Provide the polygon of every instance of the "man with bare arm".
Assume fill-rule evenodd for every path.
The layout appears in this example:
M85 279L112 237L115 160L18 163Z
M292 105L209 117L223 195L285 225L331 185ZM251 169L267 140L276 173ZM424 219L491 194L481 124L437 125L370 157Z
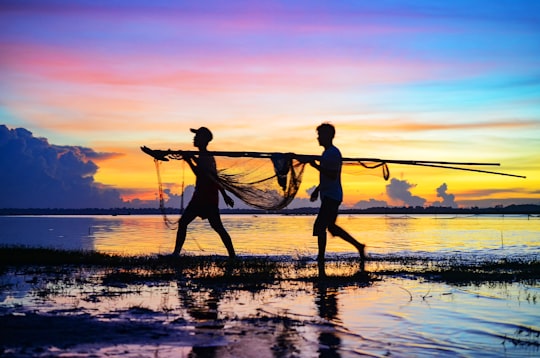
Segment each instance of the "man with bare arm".
M178 256L180 253L186 238L187 230L188 225L197 217L208 220L212 228L218 233L226 248L231 259L236 257L231 238L222 223L218 207L219 199L219 192L223 195L226 205L233 207L234 203L233 199L229 196L219 182L217 175L216 163L214 157L208 153L207 147L209 143L213 138L211 131L205 127L201 127L198 129L190 129L195 134L193 142L194 146L198 148L200 154L196 157L192 156L184 158L196 176L196 181L195 190L193 196L181 217L179 222L175 246L172 256Z
M365 256L365 245L359 242L339 226L336 223L339 207L343 199L343 192L341 182L341 177L342 157L338 148L333 145L333 139L335 135L335 129L333 125L328 123L323 123L317 127L318 139L319 144L325 148L318 163L311 160L310 165L319 171L319 185L314 191L311 196L311 201L315 201L320 195L321 203L318 215L315 221L313 229L313 235L318 237L318 258L319 272L320 276L325 276L325 254L327 238L327 229L333 236L337 236L353 245L359 252L363 267Z

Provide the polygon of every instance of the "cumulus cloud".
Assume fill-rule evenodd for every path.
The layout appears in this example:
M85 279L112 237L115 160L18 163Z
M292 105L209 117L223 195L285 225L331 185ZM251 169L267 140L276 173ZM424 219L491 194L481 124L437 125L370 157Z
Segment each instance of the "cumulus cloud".
M306 193L308 197L306 198L295 197L291 203L289 204L287 208L292 209L304 208L313 207L317 207L320 205L320 201L311 202L310 198L312 193L318 187L316 186L312 186L304 191Z
M458 205L455 201L455 196L452 194L447 193L447 184L443 183L441 186L436 189L437 193L437 197L439 197L443 199L441 203L441 201L437 201L433 203L433 206L437 206L448 207L457 208Z
M181 192L177 194L172 192L172 190L168 188L163 188L165 203L165 207L180 208L182 204L182 199L184 204L184 209L191 199L195 190L195 185L187 185L184 189L183 196L184 194L183 200Z
M387 194L392 200L396 200L403 203L403 205L408 206L416 207L417 206L424 206L426 199L416 196L412 195L410 189L415 187L415 185L410 183L405 180L400 180L392 177L390 184L386 185L386 190Z
M47 139L34 137L31 132L23 128L9 129L4 125L0 125L0 188L1 206L5 208L109 208L120 207L124 205L118 190L94 182L94 176L97 171L98 167L93 160L103 159L115 154L109 153L98 153L89 148L74 146L60 146L49 144Z

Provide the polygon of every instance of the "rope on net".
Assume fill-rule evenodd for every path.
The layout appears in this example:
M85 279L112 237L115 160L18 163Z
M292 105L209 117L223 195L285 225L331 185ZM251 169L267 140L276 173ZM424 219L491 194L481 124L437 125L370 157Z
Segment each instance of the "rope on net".
M164 202L164 198L163 187L160 171L160 162L158 159L154 159L156 170L158 182L159 207L165 224L169 229L174 230L178 229L178 221L173 221L168 218L166 214L166 210ZM183 192L182 195L183 197Z
M225 169L219 170L218 175L219 183L227 190L247 204L253 207L265 210L279 210L285 208L293 200L297 193L301 183L304 170L306 164L284 156L276 155L271 158L272 167L261 161L260 165L257 169L248 171L239 171L235 172ZM273 170L273 174L269 175L269 170Z
M388 180L390 176L390 172L388 166L386 162L381 162L373 165L369 165L361 161L358 161L359 164L363 167L369 169L375 169L379 167L382 167L382 171L384 179L387 180Z
M302 163L287 156L277 154L272 156L270 162L267 157L254 159L257 163L249 168L239 168L234 167L218 169L217 180L222 187L250 206L265 210L279 210L285 208L295 197L299 189L306 163ZM165 197L160 169L160 160L154 159L158 182L159 206L165 225L172 230L176 230L178 226L178 221L173 221L166 216ZM171 155L170 159L183 160L182 155ZM184 195L184 185L182 181L182 210Z
M249 163L240 168L234 166L218 165L217 180L222 187L247 204L258 209L269 210L280 210L289 205L296 195L299 189L306 163L315 160L320 160L319 156L290 153L262 152L209 152L209 154L219 158L250 158ZM367 169L375 169L381 167L384 179L388 180L390 176L389 164L411 165L459 170L524 178L525 176L478 169L468 168L463 166L498 166L498 163L449 162L439 161L387 160L374 158L342 158L344 165L360 165ZM158 180L159 204L166 226L172 229L177 229L178 223L168 219L165 214L165 203L160 171L160 161L177 160L184 160L184 156L191 156L201 154L193 151L152 150L146 147L141 147L142 151L154 157ZM184 189L182 181L182 208L183 210Z

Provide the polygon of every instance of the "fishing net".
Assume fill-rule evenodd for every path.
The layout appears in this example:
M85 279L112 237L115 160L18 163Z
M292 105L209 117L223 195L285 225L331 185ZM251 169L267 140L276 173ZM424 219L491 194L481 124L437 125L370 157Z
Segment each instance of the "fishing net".
M279 210L288 206L295 197L301 184L306 162L320 159L320 157L290 153L238 152L210 152L216 160L217 174L216 179L223 188L250 206L265 210ZM355 173L360 168L369 172L379 172L385 180L389 180L390 174L388 163L460 170L524 178L525 176L471 168L469 166L482 165L486 166L499 165L498 163L484 163L462 162L395 160L385 160L373 158L342 158L343 165L342 174L352 173L349 169L353 168ZM165 215L164 192L160 172L160 162L171 159L184 160L184 156L192 157L201 153L190 151L152 150L144 145L140 150L154 157L158 176L160 209ZM168 220L164 214L165 223L170 227L177 224ZM182 207L183 209L184 187L182 178ZM382 171L372 171L378 168Z
M296 196L300 187L306 163L297 159L293 156L283 153L272 153L265 156L252 156L232 157L218 155L214 156L217 169L217 180L223 188L248 205L255 208L265 210L279 210L288 206ZM355 162L357 163L344 163L343 171L345 175L348 171L346 167L362 168L366 170L382 167L383 178L388 179L389 173L386 163ZM155 159L156 169L158 177L160 206L163 212L165 208L164 191L160 173L160 160ZM183 161L186 153L191 156L193 152L186 151L173 153L169 152L161 160L167 161L171 159ZM182 209L184 190L182 178Z
M284 155L276 154L269 159L259 158L243 159L236 164L225 168L219 165L227 160L216 159L218 167L218 176L220 184L227 190L247 204L253 207L266 210L277 210L285 208L296 196L302 180L305 164Z
M215 156L217 171L217 180L223 188L248 205L255 208L266 210L279 210L285 208L295 197L299 189L306 164L292 158L284 154L277 153L268 158L231 158L219 156ZM162 161L154 159L158 180L158 188L160 207L163 214L165 213L165 196L160 168ZM164 220L168 227L174 230L177 226L177 222L169 220L164 214ZM182 155L168 155L169 159L183 160ZM182 209L184 190L183 183L184 179L182 177Z

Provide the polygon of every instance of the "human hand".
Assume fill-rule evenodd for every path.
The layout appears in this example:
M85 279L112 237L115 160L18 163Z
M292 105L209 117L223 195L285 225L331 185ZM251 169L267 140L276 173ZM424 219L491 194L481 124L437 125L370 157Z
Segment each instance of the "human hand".
M194 158L194 154L190 152L182 152L182 154L181 155L184 160L189 160Z
M307 164L314 159L312 159L313 157L309 155L300 155L290 152L292 153L286 153L286 155L292 159L294 158L295 159L299 162L303 164Z
M226 195L225 194L224 198L226 205L231 207L232 209L234 206L234 201L230 196Z
M319 191L317 187L311 194L310 199L311 202L315 202L318 198Z

